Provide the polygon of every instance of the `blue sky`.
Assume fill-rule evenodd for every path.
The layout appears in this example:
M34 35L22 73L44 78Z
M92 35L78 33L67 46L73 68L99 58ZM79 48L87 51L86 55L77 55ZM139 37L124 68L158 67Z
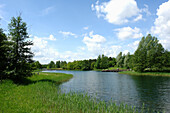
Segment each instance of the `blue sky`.
M129 51L132 55L137 47L140 40L142 36L146 36L149 32L150 33L158 38L162 44L166 49L170 50L170 0L104 0L0 0L0 15L1 19L0 23L2 28L8 33L8 24L12 16L16 17L21 12L23 20L27 23L28 27L28 32L32 41L35 43L31 50L35 53L34 60L38 60L43 64L58 60L64 60L69 61L86 59L95 58L100 54L104 54L110 57L116 57L121 50L125 54Z

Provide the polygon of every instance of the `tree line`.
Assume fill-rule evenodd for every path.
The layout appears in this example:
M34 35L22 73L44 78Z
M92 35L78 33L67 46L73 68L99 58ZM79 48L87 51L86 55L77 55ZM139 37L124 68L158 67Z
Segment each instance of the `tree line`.
M13 79L17 79L23 77L30 76L32 71L32 68L30 64L33 62L32 57L33 59L33 54L31 51L31 47L29 46L33 45L33 42L29 40L29 36L27 32L27 24L22 20L21 16L17 16L19 17L12 17L11 21L8 26L8 34L5 34L3 29L1 27L0 30L0 79L10 78Z
M82 60L70 62L67 63L66 61L56 61L56 63L55 64L52 60L48 65L47 68L61 68L71 70L85 70L102 69L106 69L110 67L114 67L121 68L131 69L137 72L152 71L170 71L170 53L169 51L164 49L162 45L157 38L149 34L145 37L142 37L141 42L140 40L137 50L133 53L135 54L130 54L129 51L126 55L121 52L118 54L116 58L112 57L108 57L103 55L99 55L97 59Z
M77 60L76 62L76 60L72 62L68 62L68 63L65 61L56 61L56 63L53 61L52 61L47 65L47 69L58 68L66 69L71 70L86 70L101 69L107 69L109 67L114 67L116 64L116 59L113 57L109 57L102 55L103 56L99 55L97 59L81 60Z

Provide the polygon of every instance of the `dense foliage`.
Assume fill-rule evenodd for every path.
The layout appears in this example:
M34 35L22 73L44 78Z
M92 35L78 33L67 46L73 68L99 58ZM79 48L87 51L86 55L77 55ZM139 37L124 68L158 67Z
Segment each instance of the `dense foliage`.
M8 68L9 62L9 56L10 48L9 44L10 44L7 40L7 38L5 34L4 34L2 29L0 29L0 79L2 79L6 77L7 76L7 72L9 71L7 71L9 67Z
M56 64L52 61L48 64L47 69L58 68L66 69L71 70L86 70L101 69L107 69L109 67L114 67L116 64L116 60L113 56L113 58L111 57L107 58L109 57L102 55L102 58L101 55L99 55L97 59L81 60L70 62L67 63L66 61L56 61Z
M23 22L21 16L19 16L15 18L13 17L11 20L11 22L8 27L9 29L9 33L8 37L4 34L2 28L0 31L0 54L1 52L0 58L1 62L0 67L1 65L0 75L2 79L5 78L18 78L27 76L31 75L32 68L30 64L31 63L33 62L32 57L33 57L33 53L31 52L30 47L33 43L27 39L29 38L27 31L27 26L25 22Z
M138 47L134 54L133 62L134 66L133 68L135 71L142 72L146 70L153 71L161 71L164 67L165 64L166 66L168 62L166 61L169 61L168 55L165 54L168 54L168 51L165 51L165 50L161 44L162 43L159 43L157 38L156 37L152 37L149 33L147 36L148 37L143 37L140 42Z

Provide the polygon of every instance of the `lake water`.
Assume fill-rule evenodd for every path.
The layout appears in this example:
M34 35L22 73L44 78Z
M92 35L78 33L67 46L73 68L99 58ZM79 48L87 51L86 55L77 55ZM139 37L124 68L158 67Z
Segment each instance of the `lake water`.
M144 102L146 107L150 109L153 109L160 112L164 111L166 112L170 112L170 77L163 77L143 76L132 76L123 74L119 74L114 72L107 72L87 71L60 71L56 70L58 71L49 71L47 72L67 73L72 74L75 76L70 80L60 85L61 90L66 93L70 91L75 92L85 92L89 94L91 96L101 100L108 101L111 99L118 104L123 102L124 103L133 106L135 106L140 109L143 105Z

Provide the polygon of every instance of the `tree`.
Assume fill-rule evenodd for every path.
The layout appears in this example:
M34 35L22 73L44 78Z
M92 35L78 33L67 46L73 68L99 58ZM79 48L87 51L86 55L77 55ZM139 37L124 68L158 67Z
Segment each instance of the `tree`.
M116 59L113 57L114 58L110 57L107 59L109 60L108 67L114 67L116 64Z
M74 63L70 62L67 64L67 69L72 70L73 70L74 65L72 64Z
M105 69L108 68L109 64L108 66L109 61L107 56L105 56L102 54L101 62L100 65L101 69Z
M91 65L90 69L94 69L95 63L96 62L92 62Z
M133 60L134 68L135 71L143 72L145 70L151 71L155 71L162 70L162 69L164 65L163 60L164 62L164 58L163 56L165 52L164 48L163 47L159 42L157 38L152 36L149 33L146 38L144 37L142 38L136 51L135 51Z
M60 61L56 61L56 68L60 68Z
M100 66L101 60L101 56L99 55L95 64L95 68L98 69L102 68Z
M125 66L128 70L130 66L130 53L129 51L125 57L124 62L124 68Z
M66 69L67 67L67 62L65 61L61 61L60 64L60 68Z
M37 69L41 69L42 67L42 66L38 60L37 62L36 60L35 65Z
M17 16L19 17L12 17L11 22L8 27L9 27L9 37L12 43L12 45L13 49L11 50L12 56L11 68L13 77L21 77L30 76L32 71L30 64L31 63L33 62L32 57L33 57L33 53L31 51L30 45L31 46L33 45L32 41L29 41L28 39L29 37L27 31L27 25L24 21L23 23L21 16Z
M10 45L7 40L7 38L5 34L4 34L2 29L0 29L0 79L7 78L7 73L9 66L8 68L9 64L9 58L10 46L9 48Z
M55 68L55 64L52 60L48 65L47 68Z
M122 52L120 52L116 58L117 66L119 67L123 67L123 63L124 59L125 56L122 56Z
M167 50L165 50L165 52L163 56L163 58L164 56L163 63L165 67L170 67L170 52Z
M142 37L142 38L137 49L134 54L133 60L134 68L133 69L138 72L140 72L144 71L144 70L146 66L145 67L146 63L146 47L144 46L145 42L145 37Z

